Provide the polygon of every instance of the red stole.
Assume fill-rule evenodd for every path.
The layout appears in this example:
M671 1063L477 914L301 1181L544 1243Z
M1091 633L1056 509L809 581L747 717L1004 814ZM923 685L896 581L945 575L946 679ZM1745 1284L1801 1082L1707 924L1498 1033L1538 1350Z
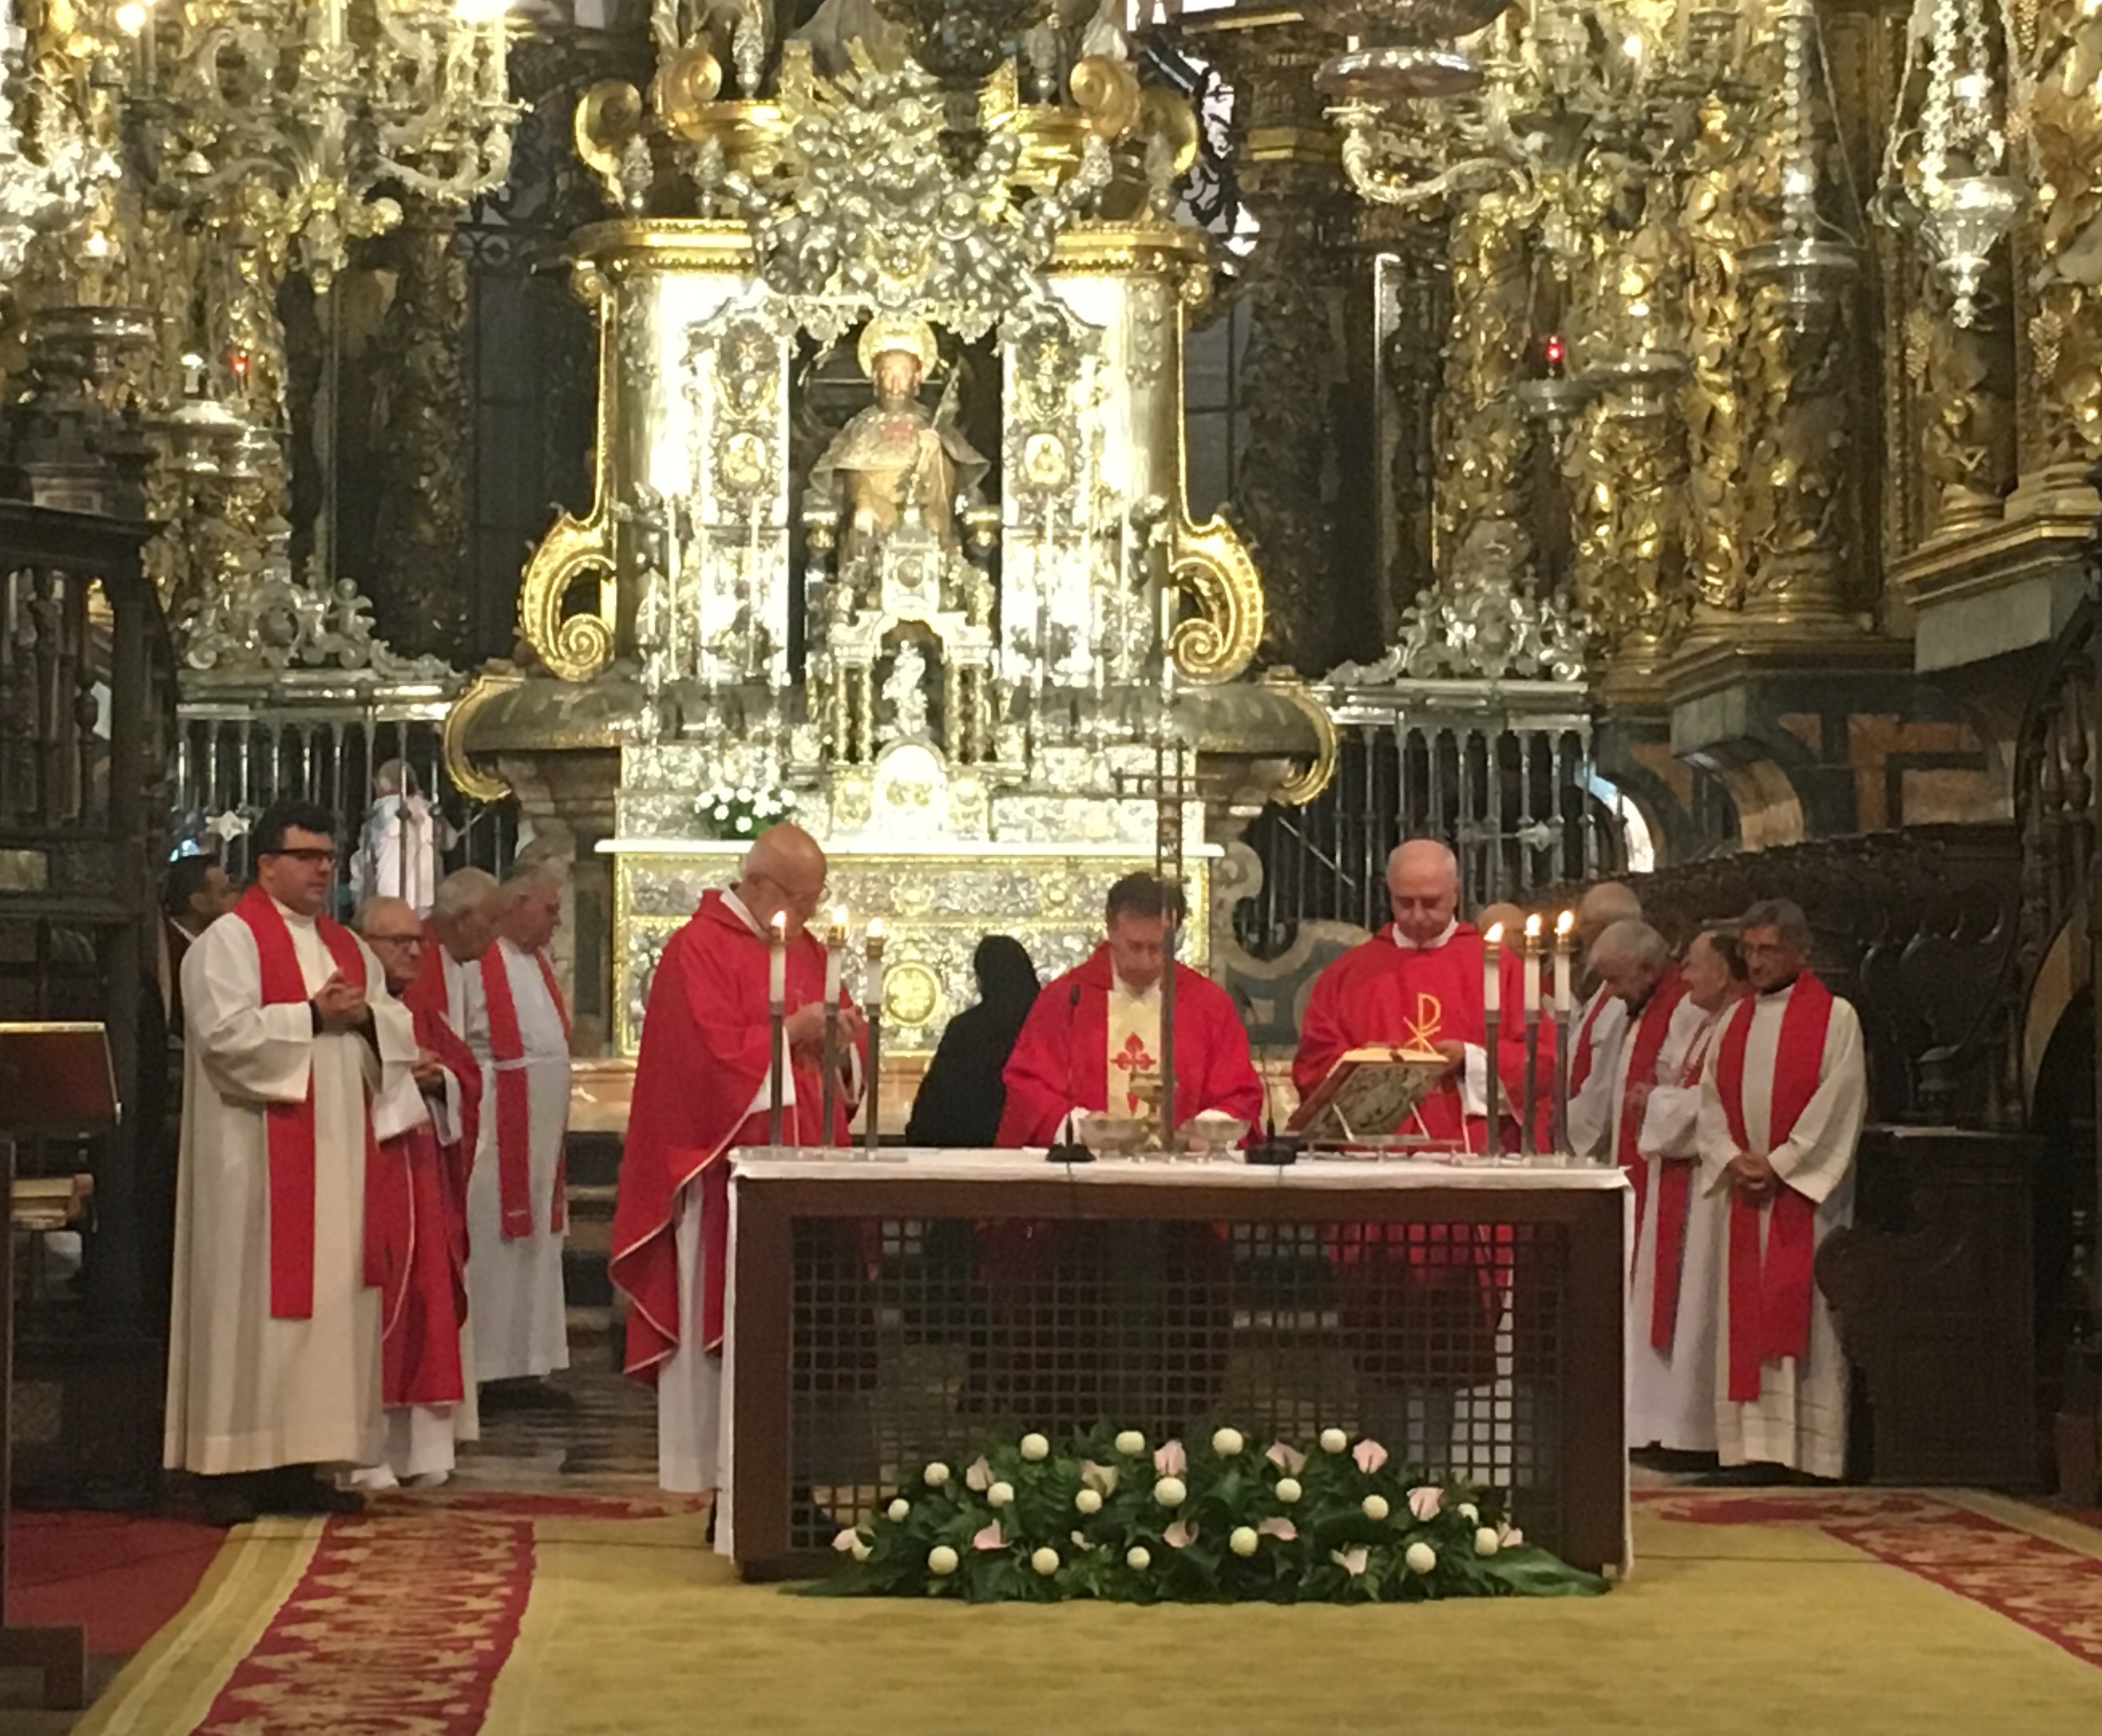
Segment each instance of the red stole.
M1808 1353L1812 1308L1815 1206L1807 1196L1781 1183L1774 1195L1763 1262L1760 1248L1761 1203L1735 1190L1730 1200L1728 1294L1729 1358L1727 1396L1731 1402L1756 1402L1761 1391L1764 1363ZM1784 1142L1819 1086L1833 997L1821 981L1806 971L1798 978L1781 1019L1771 1084L1769 1151ZM1739 1151L1751 1150L1744 1111L1745 1058L1755 1000L1746 1000L1724 1032L1715 1064L1716 1087L1731 1138Z
M1624 1073L1616 1147L1616 1160L1629 1178L1634 1196L1636 1237L1639 1242L1647 1202L1648 1167L1638 1151L1640 1123L1629 1100L1627 1087L1640 1080L1653 1080L1674 1010L1687 990L1676 965L1666 967L1624 1041ZM1651 1343L1657 1348L1669 1350L1672 1343L1680 1288L1685 1227L1689 1208L1692 1163L1665 1158L1661 1163L1656 1210L1657 1256L1653 1294Z
M316 1123L311 1063L306 1093L302 1101L272 1103L265 1106L272 1318L311 1318L313 1306L316 1195ZM258 886L249 888L232 913L247 923L256 942L263 1005L305 1003L311 999L288 927L272 898ZM351 932L327 917L317 917L316 927L343 978L361 988L367 987L364 954ZM373 1281L373 1253L368 1240L367 1281ZM370 1170L371 1123L368 1112L364 1118Z
M1602 990L1594 996L1579 1028L1572 1058L1569 1089L1572 1093L1582 1089L1589 1078L1594 1059L1594 1027L1612 997Z
M533 1234L530 1183L530 1098L526 1070L520 1065L524 1052L503 943L493 943L478 963L486 1000L497 1100L496 1137L501 1233L506 1241ZM559 1154L548 1228L558 1234L566 1228L566 1153ZM570 1019L548 959L542 950L533 953L567 1036Z

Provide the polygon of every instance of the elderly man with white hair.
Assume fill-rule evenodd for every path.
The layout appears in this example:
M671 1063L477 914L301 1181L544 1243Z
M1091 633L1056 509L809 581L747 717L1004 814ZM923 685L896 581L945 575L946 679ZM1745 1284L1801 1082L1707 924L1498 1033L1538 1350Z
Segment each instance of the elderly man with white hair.
M569 1365L562 1258L568 1224L563 1157L571 1091L568 1012L547 948L559 920L563 883L558 872L543 863L516 868L503 884L495 942L465 973L463 1035L482 1065L483 1092L479 1147L469 1182L468 1285L477 1379L484 1383L533 1380ZM521 1395L500 1388L485 1399Z
M1575 1155L1590 1157L1605 1153L1612 1128L1612 1099L1619 1049L1626 1026L1626 1003L1599 978L1594 949L1607 930L1618 923L1641 921L1644 910L1634 889L1619 882L1602 882L1586 889L1575 908L1574 937L1594 983L1577 1017L1571 1047L1567 1142Z
M1852 1218L1854 1150L1866 1110L1865 1065L1859 1017L1809 970L1810 927L1799 906L1778 898L1754 904L1742 918L1740 945L1753 994L1736 1006L1721 1028L1704 1081L1698 1136L1704 1181L1727 1201L1716 1414L1718 1452L1723 1464L1770 1463L1835 1479L1844 1473L1849 1375L1832 1311L1813 1276L1816 1246Z

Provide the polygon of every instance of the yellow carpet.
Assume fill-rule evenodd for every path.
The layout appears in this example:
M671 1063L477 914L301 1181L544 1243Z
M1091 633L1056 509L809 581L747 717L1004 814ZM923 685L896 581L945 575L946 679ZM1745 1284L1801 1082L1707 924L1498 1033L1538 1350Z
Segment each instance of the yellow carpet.
M197 1728L254 1736L325 1730L402 1736L711 1736L722 1732L898 1732L900 1736L1284 1733L1452 1728L1463 1723L1542 1730L1916 1736L1920 1732L2094 1736L2101 1723L2102 1533L1991 1498L1842 1491L1756 1498L1675 1494L1638 1508L1636 1576L1608 1597L1356 1608L1037 1607L809 1599L740 1583L703 1547L700 1516L620 1517L558 1508L508 1521L530 1531L531 1590L492 1689L387 1719L368 1689L337 1721L295 1668L261 1701L222 1703L208 1719L198 1660L215 1650L223 1680L283 1597L298 1546L282 1534L238 1536L189 1609L133 1662L82 1728L82 1736L174 1736ZM412 1510L389 1514L361 1535L353 1561L385 1576L393 1535L468 1520Z

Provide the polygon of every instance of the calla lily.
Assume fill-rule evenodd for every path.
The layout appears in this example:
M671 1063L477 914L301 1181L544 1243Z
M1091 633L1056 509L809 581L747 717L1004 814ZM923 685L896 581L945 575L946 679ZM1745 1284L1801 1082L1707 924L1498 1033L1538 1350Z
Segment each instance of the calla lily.
M997 1550L1005 1547L1005 1540L1001 1523L997 1520L989 1523L973 1538L973 1548L980 1550Z
M1187 1455L1179 1438L1167 1441L1154 1451L1154 1458L1157 1472L1163 1476L1181 1477L1187 1470Z
M1362 1575L1367 1569L1369 1563L1369 1550L1365 1546L1359 1545L1346 1550L1331 1550L1331 1560L1353 1577Z
M1256 1528L1259 1533L1276 1538L1283 1541L1294 1540L1298 1534L1295 1525L1287 1518L1274 1516L1263 1518Z
M988 1489L994 1479L993 1472L986 1458L980 1455L968 1469L965 1474L965 1481L968 1488L973 1491L982 1493Z
M1265 1456L1269 1461L1290 1475L1295 1476L1304 1468L1307 1455L1282 1441L1273 1443L1266 1451Z
M1079 1469L1083 1485L1095 1491L1105 1498L1114 1493L1120 1479L1117 1467L1100 1464L1090 1460L1080 1461Z
M1361 1471L1369 1474L1375 1473L1387 1462L1390 1455L1386 1448L1376 1441L1369 1438L1359 1441L1351 1450L1351 1456Z
M1198 1535L1198 1527L1190 1522L1178 1520L1168 1527L1163 1534L1163 1540L1170 1547L1179 1549L1187 1547Z
M1500 1547L1504 1548L1513 1548L1523 1546L1524 1540L1524 1533L1519 1527L1507 1526L1502 1530Z
M1412 1516L1419 1522L1427 1522L1435 1518L1443 1508L1443 1490L1432 1485L1419 1485L1409 1490L1406 1499Z

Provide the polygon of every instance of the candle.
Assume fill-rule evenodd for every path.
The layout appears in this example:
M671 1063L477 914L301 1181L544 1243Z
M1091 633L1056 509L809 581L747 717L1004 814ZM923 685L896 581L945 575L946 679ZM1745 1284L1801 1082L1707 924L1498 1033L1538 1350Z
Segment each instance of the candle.
M867 1023L867 1080L863 1130L864 1151L873 1157L877 1150L880 1137L881 1028L883 991L883 957L885 930L882 918L871 918L865 933L865 950L868 968L864 988Z
M769 1006L776 1009L784 1009L786 1002L786 916L784 912L777 912L772 919L769 977Z
M1523 982L1523 1010L1529 1018L1540 1012L1542 981L1541 952L1542 918L1535 913L1527 918L1521 949L1524 964Z
M1494 1017L1500 1011L1500 981L1499 952L1504 933L1503 923L1492 925L1484 938L1484 1008L1487 1016Z
M825 1004L828 1008L836 1006L841 994L843 949L847 938L848 913L844 907L834 907L827 938L827 961L824 993Z
M1554 1011L1565 1018L1573 1009L1572 954L1574 912L1564 909L1557 918L1554 933Z

